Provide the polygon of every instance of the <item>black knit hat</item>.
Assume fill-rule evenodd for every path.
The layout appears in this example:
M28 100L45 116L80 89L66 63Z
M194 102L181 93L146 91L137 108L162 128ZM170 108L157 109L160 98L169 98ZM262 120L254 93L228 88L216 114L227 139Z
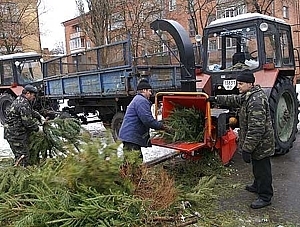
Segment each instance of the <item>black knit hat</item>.
M152 88L148 81L146 80L141 80L137 86L137 90L149 89L153 89Z
M255 82L255 78L253 74L254 73L248 72L243 72L237 76L237 81L248 83L253 83Z
M38 93L38 92L37 88L32 85L29 84L25 86L24 89L24 93L28 92L33 93Z

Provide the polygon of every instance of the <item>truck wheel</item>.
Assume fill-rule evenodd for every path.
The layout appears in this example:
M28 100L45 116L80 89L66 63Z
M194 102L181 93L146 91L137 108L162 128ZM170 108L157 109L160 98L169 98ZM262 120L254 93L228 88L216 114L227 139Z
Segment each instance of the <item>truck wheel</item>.
M14 100L14 98L9 94L5 93L0 96L0 121L2 125L3 125L7 116L7 112L10 106Z
M113 139L116 141L118 140L118 136L120 128L122 124L124 116L124 113L122 112L117 112L114 116L112 120L111 127Z
M296 138L298 119L298 102L296 93L295 88L290 80L286 78L279 77L277 80L275 85L272 90L269 98L270 106L271 116L273 120L273 124L275 137L275 154L280 155L286 154L292 146Z

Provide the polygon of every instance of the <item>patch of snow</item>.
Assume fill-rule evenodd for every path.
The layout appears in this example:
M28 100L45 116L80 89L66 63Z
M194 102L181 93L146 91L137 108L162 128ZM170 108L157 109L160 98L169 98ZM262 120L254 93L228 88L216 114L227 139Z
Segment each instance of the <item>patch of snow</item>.
M2 125L0 123L0 159L7 158L13 158L14 156L7 141L7 140L4 139L4 132L3 134L4 129Z

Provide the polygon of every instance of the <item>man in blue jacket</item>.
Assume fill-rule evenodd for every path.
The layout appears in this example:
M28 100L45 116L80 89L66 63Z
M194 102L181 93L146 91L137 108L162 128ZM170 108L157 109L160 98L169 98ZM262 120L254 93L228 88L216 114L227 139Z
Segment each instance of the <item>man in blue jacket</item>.
M149 99L152 93L152 88L150 84L145 80L141 80L137 87L138 94L136 95L128 106L119 132L119 137L123 144L123 151L140 151L140 156L142 159L141 147L147 147L151 146L150 139L150 128L154 129L159 130L164 128L163 124L155 119L154 118L151 111L151 106L152 104Z

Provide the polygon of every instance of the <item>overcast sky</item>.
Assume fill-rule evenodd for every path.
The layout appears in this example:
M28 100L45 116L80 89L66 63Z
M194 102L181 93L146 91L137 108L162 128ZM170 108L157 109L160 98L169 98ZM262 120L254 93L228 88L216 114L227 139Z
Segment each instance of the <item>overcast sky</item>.
M64 28L62 22L73 18L77 16L77 12L75 0L41 0L42 2L40 9L39 8L40 18L41 44L42 48L49 48L49 50L53 49L56 45L56 43L65 42L64 32Z

